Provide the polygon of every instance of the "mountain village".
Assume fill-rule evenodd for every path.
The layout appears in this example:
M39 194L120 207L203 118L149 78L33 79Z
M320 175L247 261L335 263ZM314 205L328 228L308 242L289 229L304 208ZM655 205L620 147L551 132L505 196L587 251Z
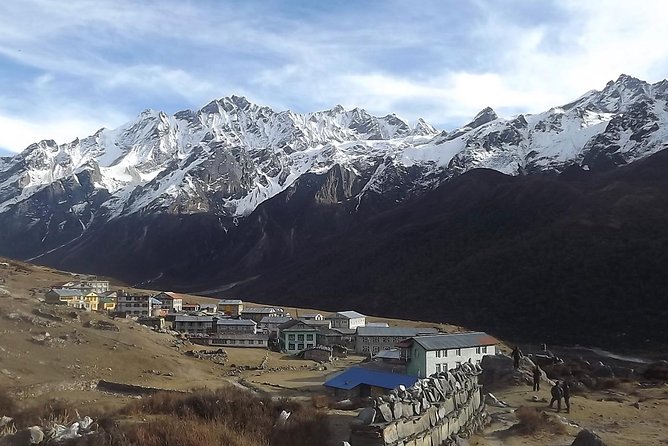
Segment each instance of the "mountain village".
M71 404L71 415L14 433L11 417L23 415L12 411L1 414L0 444L32 433L45 442L17 441L10 445L52 444L64 438L93 440L107 432L100 424L105 413L117 418L123 414L107 408L132 403L146 408L160 401L192 401L203 398L215 403L226 391L245 401L243 408L273 402L267 434L303 428L299 418L308 413L326 417L320 427L324 444L340 446L460 445L466 437L472 446L491 446L500 436L517 435L530 443L544 432L552 432L569 445L574 436L590 435L592 426L612 441L608 445L621 445L636 432L636 424L605 430L619 411L629 420L642 415L652 425L637 425L660 445L665 422L662 409L668 402L661 396L668 374L665 363L632 363L638 359L604 358L582 349L566 358L535 346L516 360L505 343L489 335L450 325L369 316L346 308L333 312L299 308L282 308L235 299L216 299L193 295L128 288L97 277L58 271L6 259L0 263L0 329L1 333L0 391L8 392L28 409L44 405L43 417L51 417L58 404ZM572 413L559 414L548 406L551 388L559 380L570 379L575 395ZM534 412L543 418L535 434L522 434ZM539 370L540 390L529 391L536 380L535 370ZM155 421L156 435L164 431L162 421Z
M365 315L352 310L340 311L328 314L314 313L291 314L282 308L245 304L241 299L220 299L217 304L195 303L188 295L172 292L145 294L110 289L109 281L92 276L79 276L76 280L54 284L43 296L47 304L68 306L79 310L99 312L112 318L130 318L138 323L206 347L262 349L285 353L294 357L326 364L336 359L356 355L364 362L348 369L323 384L335 395L350 398L382 394L395 388L397 380L412 384L415 380L459 368L466 363L479 366L484 356L495 355L498 341L484 332L444 333L435 328L421 327L393 327L385 322L370 322ZM357 384L351 386L351 379Z

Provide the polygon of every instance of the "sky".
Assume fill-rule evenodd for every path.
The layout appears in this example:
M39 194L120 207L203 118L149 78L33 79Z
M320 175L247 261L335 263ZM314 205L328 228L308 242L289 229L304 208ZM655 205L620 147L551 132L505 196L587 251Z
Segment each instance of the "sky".
M668 77L668 3L663 1L501 0L324 1L110 0L23 0L0 2L0 151L19 152L33 142L49 138L61 144L91 134L103 127L114 128L136 117L147 107L172 113L185 109L198 109L212 100L235 94L279 110L290 109L302 113L333 108L337 103L347 108L361 107L378 117L393 113L412 122L422 117L440 129L450 130L468 122L479 111L489 105L502 116L540 112L575 99L591 89L600 89L623 73L654 83Z

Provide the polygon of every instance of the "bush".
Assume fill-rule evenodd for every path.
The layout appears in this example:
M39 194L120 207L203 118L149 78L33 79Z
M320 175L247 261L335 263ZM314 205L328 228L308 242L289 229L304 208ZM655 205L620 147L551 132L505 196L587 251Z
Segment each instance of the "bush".
M541 432L548 432L554 434L567 434L566 428L561 422L538 409L530 407L520 406L515 412L516 415L519 421L516 428L519 432L525 435L529 435Z
M0 387L0 416L12 416L15 414L17 407L15 402L6 389Z
M277 401L256 397L232 388L224 388L213 391L198 391L187 394L169 393L165 392L132 402L118 413L131 418L121 426L108 419L99 422L100 429L98 434L67 443L63 446L217 446L221 445L240 446L285 446L325 444L329 436L329 427L325 414L306 404L285 399ZM291 413L284 426L275 426L276 420L283 409ZM135 416L151 419L141 423L132 421Z

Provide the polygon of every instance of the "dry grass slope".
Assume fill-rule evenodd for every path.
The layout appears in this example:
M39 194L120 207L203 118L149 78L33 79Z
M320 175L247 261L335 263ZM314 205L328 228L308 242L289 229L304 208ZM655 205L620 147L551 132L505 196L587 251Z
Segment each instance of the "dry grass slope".
M131 402L119 410L94 414L98 420L96 433L62 443L65 446L216 446L220 445L241 446L276 446L325 444L330 434L325 414L303 403L292 401L256 397L231 387L227 387L212 391L203 390L188 394L160 393L144 399ZM67 424L77 419L76 410L66 402L54 400L37 405L21 407L4 391L0 389L0 411L13 417L17 428L21 429L33 425L49 426L54 423ZM284 425L276 425L277 418L283 409L290 412L290 416Z

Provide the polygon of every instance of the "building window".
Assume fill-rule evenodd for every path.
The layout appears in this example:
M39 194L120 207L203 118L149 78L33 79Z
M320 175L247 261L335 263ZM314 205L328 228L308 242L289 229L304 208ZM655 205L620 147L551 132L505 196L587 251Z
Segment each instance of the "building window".
M297 340L299 341L303 341L304 339L304 334L298 334L297 336Z
M304 349L304 345L303 343L299 343L297 347L298 350L302 350Z
M367 346L363 346L362 349L363 352L367 352L369 351L369 347Z
M456 367L460 367L461 366L461 362L457 361L459 362L456 362Z
M482 353L485 354L487 353L487 346L483 346L482 349Z
M438 349L435 353L436 358L441 358L441 351L439 350ZM438 367L440 367L439 365Z
M456 354L457 356L461 356L461 348L457 348L459 349L456 349Z
M479 346L477 347L476 348L476 354L480 354L481 352L481 347Z
M288 346L288 350L295 350L295 345L294 343L290 343Z
M314 338L313 339L313 334L307 334L306 336L306 340L308 341L312 341Z
M287 337L288 340L294 341L295 339L295 335L293 334L288 334Z
M442 355L443 357L447 357L448 355L448 350L443 350L443 354Z
M441 364L436 364L436 373L440 373L441 371Z

